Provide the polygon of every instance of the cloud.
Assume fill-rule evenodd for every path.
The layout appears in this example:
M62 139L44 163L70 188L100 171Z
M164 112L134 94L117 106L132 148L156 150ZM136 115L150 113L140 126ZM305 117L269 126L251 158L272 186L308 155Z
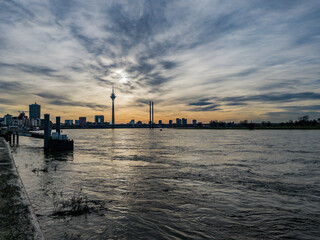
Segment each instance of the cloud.
M242 102L230 102L232 103L227 103L224 105L229 106L245 106L249 104Z
M167 70L176 68L179 64L175 62L171 61L162 61L161 63L164 69L168 69Z
M70 32L75 39L90 53L96 56L98 56L102 54L104 49L103 44L103 42L99 39L91 36L87 36L81 33L81 28L76 26L72 26L74 25L70 26Z
M109 106L99 104L95 104L82 102L73 101L61 100L51 100L53 101L48 102L53 105L64 106L70 106L85 107L94 109L98 110L101 109L105 109Z
M15 104L12 100L8 99L6 99L0 98L0 104L5 105L11 105Z
M199 101L197 102L193 102L188 104L188 105L193 106L202 106L211 105L212 103L213 102L203 101Z
M108 106L100 104L91 103L75 101L63 96L54 94L47 93L43 92L44 93L38 93L34 95L36 95L46 99L47 99L51 100L48 102L53 105L62 106L70 106L85 107L98 110L108 108Z
M133 107L151 99L158 101L160 110L174 109L178 111L182 104L196 115L201 111L212 111L223 110L229 107L237 117L239 109L247 112L253 107L259 110L266 103L275 110L281 108L278 104L289 102L299 107L305 105L302 101L319 100L319 94L316 90L319 86L319 64L320 8L318 1L258 1L257 3L232 1L194 1L188 0L166 1L98 1L72 0L67 2L62 0L42 1L35 0L34 4L12 1L0 1L0 91L9 101L25 103L20 100L16 100L13 93L24 95L25 99L35 100L40 97L46 100L54 110L56 106L80 106L92 109L105 108L101 103L113 84L117 90L117 102L128 112L134 112ZM83 99L90 99L90 103L86 103Z
M12 64L4 63L0 62L0 68L13 68L17 69L30 73L34 73L39 74L37 73L44 74L51 74L56 71L45 66L35 66L23 64Z
M112 81L101 78L102 77L95 76L94 79L96 79L100 84L104 85L108 85L108 86L112 85Z
M320 105L309 105L305 106L284 106L280 108L286 109L292 111L319 111L320 113Z
M188 110L190 111L201 112L205 112L216 111L221 110L223 109L219 108L218 109L219 105L208 105L210 106L200 107L195 108Z
M247 96L239 96L220 98L222 99L219 100L229 102L227 101L238 102L256 102L254 101L263 102L288 102L306 100L319 100L320 98L320 93L312 92L302 92L300 93L290 93L270 94L255 95Z
M53 94L48 92L42 92L34 94L43 98L50 99L58 100L56 99L59 99L67 100L69 99L60 95Z
M27 87L23 84L19 82L15 81L11 82L7 81L3 81L2 83L0 80L0 92L5 93L10 93L20 91Z
M258 72L260 69L260 67L255 67L251 68L244 70L241 71L231 75L228 77L244 77L249 76L253 74Z
M69 79L67 78L69 77L58 74L58 71L49 67L45 66L38 65L20 64L13 64L1 63L0 61L0 68L5 69L5 68L9 68L15 71L19 70L20 71L24 73L35 75L45 76L48 77L52 77L58 80L62 78L64 80Z

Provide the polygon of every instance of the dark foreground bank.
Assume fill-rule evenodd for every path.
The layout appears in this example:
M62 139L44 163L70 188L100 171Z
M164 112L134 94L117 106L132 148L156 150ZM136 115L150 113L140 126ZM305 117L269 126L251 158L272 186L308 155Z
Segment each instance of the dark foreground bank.
M32 210L26 193L15 166L8 146L4 139L0 137L0 239L44 239L38 223Z

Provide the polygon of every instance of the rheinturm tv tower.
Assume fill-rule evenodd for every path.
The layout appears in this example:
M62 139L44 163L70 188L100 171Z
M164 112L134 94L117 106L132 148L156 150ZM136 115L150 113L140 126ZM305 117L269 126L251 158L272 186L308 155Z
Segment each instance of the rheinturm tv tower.
M115 93L114 92L114 88L112 85L112 92L110 97L112 100L112 125L115 125L115 121L114 108L114 101L116 97Z

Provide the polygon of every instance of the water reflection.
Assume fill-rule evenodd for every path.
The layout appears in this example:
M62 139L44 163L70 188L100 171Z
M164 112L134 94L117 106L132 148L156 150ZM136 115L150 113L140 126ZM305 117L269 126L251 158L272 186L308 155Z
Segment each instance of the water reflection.
M73 151L61 152L48 152L44 151L44 160L45 162L52 161L72 161L74 160L74 156Z
M74 236L80 233L82 239L163 239L206 239L211 238L226 239L235 238L252 239L287 238L298 236L302 238L313 238L319 235L320 224L317 220L319 216L316 210L320 208L318 200L320 193L316 183L320 182L320 165L317 133L296 131L210 131L177 130L111 129L109 130L71 130L66 133L75 140L75 149L73 153L45 154L36 141L30 140L24 141L13 154L22 173L22 177L38 214L40 222L48 239L62 239L65 233ZM72 195L79 188L87 196L89 205L95 210L83 216L62 217L52 216L54 194ZM47 167L48 171L35 174L31 169ZM295 139L309 144L296 144ZM99 207L103 202L107 208ZM303 222L293 220L303 218Z

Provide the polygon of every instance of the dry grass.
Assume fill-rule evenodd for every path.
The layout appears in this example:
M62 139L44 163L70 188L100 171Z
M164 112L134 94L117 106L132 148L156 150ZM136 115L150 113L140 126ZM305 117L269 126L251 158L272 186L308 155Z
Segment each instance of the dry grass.
M90 209L88 205L88 200L87 196L82 193L82 189L81 188L77 190L76 190L71 197L63 197L63 195L61 191L60 194L53 193L53 207L54 205L53 215L57 215L61 216L66 215L79 215L90 212Z

